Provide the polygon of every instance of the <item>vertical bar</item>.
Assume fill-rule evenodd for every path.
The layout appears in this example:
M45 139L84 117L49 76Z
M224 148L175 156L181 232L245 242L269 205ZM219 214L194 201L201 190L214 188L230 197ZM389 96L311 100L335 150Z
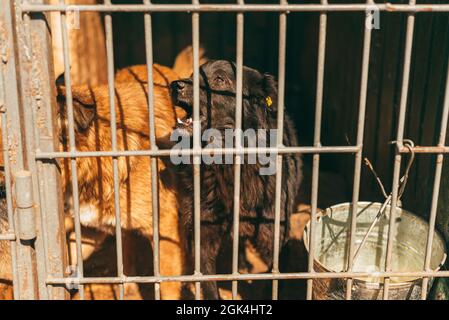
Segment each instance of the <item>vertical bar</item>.
M117 135L116 112L115 104L114 61L112 23L112 18L111 13L107 13L104 18L105 20L106 46L107 57L108 79L109 98L110 108L111 137L112 147L112 151L117 151ZM118 158L113 156L113 167L114 199L114 203L116 223L116 240L117 262L117 272L119 277L123 279L123 256L122 237L121 224L120 201L119 172L118 167ZM119 283L119 299L124 300L124 287L123 283ZM111 5L111 0L105 0L104 5Z
M153 70L153 51L152 28L151 13L145 13L144 16L145 34L146 56L148 92L149 125L150 139L150 145L152 150L157 150L155 135L154 106L154 93ZM151 173L152 201L153 234L153 257L154 277L160 277L160 265L159 242L159 212L158 183L157 158L153 157L151 159ZM155 299L160 300L160 283L156 282L155 285ZM148 5L151 4L149 0L144 0L144 4Z
M34 150L46 150L50 152L56 150L59 140L56 130L56 114L57 110L56 101L53 90L54 80L54 73L52 61L52 49L50 41L50 31L48 27L48 15L30 15L24 16L28 47L32 49L33 54L31 74L29 76L29 85L32 90L31 111L30 116L32 121L33 131L30 150L33 155L29 158L35 191L35 200L38 205L40 215L36 217L38 221L38 236L36 240L38 279L40 298L45 299L68 299L68 294L64 287L47 285L45 281L48 276L55 277L64 276L67 264L64 220L64 208L62 199L59 168L55 161L35 161L34 156ZM44 3L44 0L32 0L33 3Z
M371 42L372 28L367 26L371 26L372 19L374 18L372 12L368 11L365 20L364 42L363 47L362 66L359 103L359 111L357 132L356 145L360 148L355 155L355 159L353 183L353 191L350 215L351 222L350 227L348 265L347 270L350 272L353 268L353 260L355 252L355 243L356 221L358 210L358 204L360 187L361 169L363 150L364 128L367 92L369 68ZM351 300L353 278L348 278L346 285L346 299ZM368 0L366 4L371 4L374 6L373 0Z
M40 79L37 76L35 79L35 73L36 51L43 51L45 48L40 47L41 43L32 40L32 31L36 37L37 26L33 25L32 24L31 14L25 13L23 16L23 23L24 37L26 44L32 53L32 57L29 62L33 67L31 71L24 77L24 81L29 88L32 88L28 107L33 112L27 112L27 118L31 120L32 126L26 129L27 148L29 151L40 148L39 134L38 126L34 125L36 122L35 110L37 109L37 102L35 96L35 92L39 90L37 88L40 83ZM45 277L48 273L47 260L48 255L46 242L47 234L46 226L44 222L47 220L45 209L40 210L41 218L41 231L42 237L36 237L36 241L35 246L38 247L38 241L42 240L41 244L43 245L43 255L38 255L38 250L36 249L36 259L38 278L38 290L47 289L47 288L43 283L39 283L39 278ZM28 157L29 165L29 169L33 171L39 169L35 162ZM40 196L40 208L46 208L45 199ZM47 292L43 293L42 290L39 294L39 298L48 298ZM31 179L34 188L38 182L34 173L32 181ZM21 195L16 192L16 203ZM16 189L17 187L17 173L16 171L15 176ZM33 194L35 202L39 198L35 195L34 195ZM44 275L39 275L39 271L43 271ZM21 224L19 220L19 229ZM44 59L48 59L47 55ZM33 214L37 215L37 211ZM29 3L25 0L24 3ZM36 228L36 223L34 228Z
M397 134L397 144L402 145L404 132L406 108L407 104L409 81L410 74L411 56L413 43L414 23L415 20L414 13L409 13L407 19L407 27L404 57L404 66L402 83L401 94ZM396 148L393 177L392 190L392 197L390 215L388 239L385 266L385 271L391 271L391 265L393 245L394 227L398 194L399 178L401 166L401 161L402 157ZM383 299L388 301L389 293L390 278L388 276L384 281L384 286ZM417 0L410 0L408 4L414 5Z
M242 90L243 50L244 43L243 39L244 35L244 13L237 13L237 32L236 37L237 41L236 58L236 116L235 114L236 122L235 128L236 130L236 148L241 150L242 146L241 142L242 112ZM233 217L233 243L232 266L232 272L234 275L238 275L239 231L239 217L240 201L241 179L241 171L242 155L235 155L234 176L234 187L233 210L234 214ZM238 290L238 281L232 281L232 298L236 301ZM243 6L244 0L239 0L238 3Z
M434 233L437 211L439 193L443 163L443 154L439 154L437 154L434 183L432 196L432 200L430 213L429 228L426 246L426 251L424 265L424 271L431 271L430 266ZM446 137L449 111L449 63L448 65L446 80L445 96L444 100L442 118L438 146L444 146ZM424 301L427 296L429 277L424 277L422 287L421 297Z
M66 15L66 12L61 12L61 25L63 49L64 71L64 79L66 87L66 99L68 124L69 142L69 148L71 152L76 151L76 146L74 122L73 100L71 80L70 67L70 55L68 35ZM70 161L70 165L72 185L73 211L74 215L76 243L77 259L77 275L83 278L84 272L81 237L81 227L79 207L79 191L77 173L76 159L71 158ZM85 300L84 285L80 284L79 287L79 296L81 300ZM65 3L65 0L60 0L61 5Z
M315 112L314 129L314 147L321 147L321 130L323 97L324 77L326 43L327 18L327 14L323 12L320 15L319 36L317 74L317 86ZM317 211L318 190L319 184L319 172L320 154L314 154L312 168L311 213L310 227L308 267L308 272L313 273L314 271L314 259L315 241L314 233ZM307 300L311 300L313 296L313 279L307 279L307 291L306 296ZM327 0L322 0L321 4L327 4Z
M3 23L5 28L4 32L5 40L2 44L2 72L4 72L4 80L3 84L5 92L6 121L2 123L8 123L8 125L2 127L3 140L6 135L14 146L14 153L10 154L4 164L10 166L9 174L9 178L5 177L7 187L10 189L9 195L15 191L11 187L11 176L16 172L24 169L27 165L26 156L25 134L23 128L23 106L26 102L26 97L21 94L22 91L20 85L22 80L20 71L18 70L23 63L24 58L20 51L15 49L19 42L18 25L21 21L21 16L16 10L16 4L14 0L8 0L0 8L0 18ZM15 256L16 263L12 266L15 268L14 291L14 295L15 299L34 299L38 296L35 290L35 271L32 258L33 250L16 239L13 245L12 260ZM16 215L11 212L12 206L8 203L8 212L9 228L13 228L17 239L19 239L18 234ZM4 143L4 148L9 148Z
M285 88L285 67L286 47L287 25L287 13L283 12L279 14L279 27L278 70L278 102L277 125L277 148L282 147L283 143L284 108ZM275 197L275 209L274 232L273 264L272 273L279 273L280 234L281 197L282 185L282 162L283 156L278 154L276 157L276 174ZM278 280L273 280L272 295L273 300L278 300ZM283 5L287 4L287 0L281 0L279 4ZM285 223L289 223L288 219Z
M200 135L201 124L200 123L199 96L199 13L195 11L192 15L192 35L193 57L193 149L197 151L201 150ZM200 231L201 225L201 209L200 204L201 199L200 178L200 169L201 155L193 156L194 170L194 235L195 265L194 267L196 276L201 274L201 261L200 257L201 251L201 235ZM198 301L201 297L201 286L200 282L195 282L195 297ZM199 0L191 0L194 5L199 4Z
M3 63L0 67L0 81L1 91L0 104L1 122L0 126L2 129L2 143L3 147L2 154L4 161L4 175L6 194L6 199L8 222L8 233L15 233L15 229L12 200L11 179L10 167L8 149L8 138L5 91L4 72ZM12 271L14 300L19 299L19 292L17 268L16 240L10 242L11 265Z
M26 58L26 64L27 72L23 72L22 85L28 89L28 110L24 112L28 168L32 175L33 197L37 208L35 213L37 237L34 242L39 298L44 299L63 299L67 297L67 293L64 288L46 285L46 279L48 275L55 276L63 276L65 268L65 237L62 236L64 231L64 215L60 192L58 168L56 162L48 162L36 161L34 155L35 150L46 150L50 152L56 149L57 139L54 133L55 123L56 101L52 90L54 70L51 61L52 55L47 20L45 14L23 14L23 42L29 53ZM38 4L43 3L43 0L31 0L32 3Z

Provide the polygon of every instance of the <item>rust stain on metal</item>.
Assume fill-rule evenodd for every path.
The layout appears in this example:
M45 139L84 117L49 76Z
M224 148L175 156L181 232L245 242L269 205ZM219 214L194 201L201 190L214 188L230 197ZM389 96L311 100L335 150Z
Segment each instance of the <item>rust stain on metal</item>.
M386 3L385 4L385 11L390 12L402 12L401 8L405 7L403 6L405 5L396 5L388 2ZM433 12L433 11L432 7L425 7L421 6L419 9L420 12ZM416 12L416 9L413 11L411 12Z
M46 115L43 98L42 85L42 71L43 67L42 63L43 59L40 54L41 50L40 38L36 34L32 34L32 49L33 47L32 56L32 63L31 68L32 72L31 81L31 92L33 104L33 108L35 111L36 118L35 119L37 127L42 131L46 129Z
M385 3L386 11L390 12L394 12L397 11L397 7L396 9L395 5L392 4L388 2L386 4Z
M8 145L8 150L9 160L11 164L17 164L17 156L18 142L18 138L15 134L11 134L11 123L8 119L7 127L8 137L7 135Z
M6 64L9 59L8 36L7 30L5 26L4 22L0 22L0 57L3 63Z

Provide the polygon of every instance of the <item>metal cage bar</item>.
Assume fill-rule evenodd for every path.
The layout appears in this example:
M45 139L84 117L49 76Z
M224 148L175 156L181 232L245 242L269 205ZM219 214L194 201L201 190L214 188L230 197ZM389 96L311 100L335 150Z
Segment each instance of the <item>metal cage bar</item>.
M200 81L199 76L199 46L200 32L199 28L200 24L200 18L199 13L192 13L192 36L193 58L193 150L197 151L201 151L201 138L200 109L199 102L200 97L199 84ZM194 202L194 263L194 274L201 274L201 202L201 183L200 166L201 158L198 154L193 156ZM197 300L201 299L201 286L200 282L195 282L195 297ZM199 0L191 0L194 5L199 3Z
M36 207L42 210L36 210L36 226L37 236L35 240L37 263L39 297L43 299L65 299L68 295L64 288L49 286L45 283L45 275L50 274L55 276L64 275L66 264L66 249L65 238L55 241L64 231L64 216L58 168L56 161L35 161L33 151L37 149L51 151L57 149L58 136L55 132L56 125L55 112L56 100L53 93L53 66L51 58L50 34L47 27L48 15L27 13L23 15L26 44L31 50L32 56L30 62L32 66L32 72L28 76L28 84L31 95L30 103L29 122L30 134L27 138L30 152L29 159L29 166L31 173ZM43 3L43 0L31 0L26 3ZM39 120L45 124L35 125Z
M277 153L281 154L298 153L304 154L319 153L355 153L361 148L356 146L335 146L330 147L322 146L316 147L279 147L275 148L271 147L267 148L263 147L259 148L254 148L254 147L238 149L234 148L211 148L195 150L196 149L184 149L170 150L166 149L152 150L115 151L103 151L61 152L36 152L36 159L74 158L93 157L115 157L138 156L167 157L171 155L192 156L209 155L213 154L222 155L243 155L250 154Z
M373 276L373 272L351 272L318 272L312 273L306 272L284 273L272 274L274 273L246 274L241 274L237 275L229 274L203 275L169 276L153 277L155 276L121 277L73 277L73 284L86 284L90 283L103 284L128 283L145 283L168 282L178 281L179 282L195 282L218 281L232 281L255 280L278 280L301 279L317 279L354 278L356 277L360 278ZM404 272L380 272L376 273L376 277L384 278L387 277L423 277L427 276L436 278L449 277L449 271L426 271ZM66 283L66 278L53 278L49 277L46 282L54 285Z
M146 60L147 68L148 98L149 120L150 146L152 150L157 150L156 140L155 136L154 95L153 68L153 49L151 13L145 13L144 17ZM159 209L158 186L158 173L157 158L151 157L150 161L151 171L152 204L153 234L153 267L155 276L160 276L160 264L159 241ZM160 300L160 285L155 282L155 299ZM150 4L150 0L144 0L144 4Z
M325 56L326 50L327 14L323 12L320 14L319 25L318 53L316 93L315 110L314 135L314 147L319 148L321 147L321 133L322 113L324 86ZM319 188L319 170L320 156L318 153L314 153L312 163L311 206L310 239L309 237L308 269L310 273L314 272L315 234L315 225L317 214L318 188ZM313 298L313 279L308 279L306 297L308 301ZM328 0L322 0L321 4L326 4Z
M2 130L2 141L3 147L2 154L4 161L4 175L6 194L6 201L8 220L8 233L0 235L0 241L9 241L10 245L11 263L13 283L13 289L14 299L19 299L19 293L17 267L16 240L15 231L16 229L14 219L12 198L11 177L8 149L8 135L5 129ZM0 65L0 103L1 125L4 129L7 122L6 107L6 101L4 83L4 66Z
M429 228L426 247L426 251L424 265L424 271L430 271L430 265L432 253L432 248L436 218L438 201L443 165L443 154L437 154L436 158L435 171L434 184L432 194L432 198L429 222ZM446 138L449 113L449 63L446 78L445 96L444 97L443 108L438 146L444 145ZM423 300L426 299L428 290L429 278L425 277L423 280L421 296Z
M110 13L107 13L104 18L105 24L106 44L108 85L109 93L110 115L112 149L112 151L117 151L117 133L116 112L115 89L114 57L113 46L112 21L112 17ZM113 156L113 176L114 192L115 224L116 245L117 265L117 272L119 277L123 277L123 251L122 238L121 221L120 198L119 172L118 163L118 158ZM119 296L120 300L124 300L124 286L120 284L119 287ZM105 5L112 4L110 0L104 0Z
M413 41L414 27L415 17L413 13L410 13L407 18L407 27L404 54L404 63L402 83L400 104L398 124L396 141L402 145L405 126L405 119L407 104L408 92L410 76L411 60ZM400 153L396 152L394 164L392 191L391 205L389 221L389 227L385 267L385 271L391 271L392 254L393 248L394 226L398 196L399 180L402 156ZM387 276L384 281L383 299L388 301L390 280ZM415 0L410 0L409 2L410 6L415 4Z
M280 13L279 18L279 33L278 56L278 88L277 133L277 137L276 146L279 147L283 145L284 115L285 78L286 39L287 29L287 17L286 13ZM283 160L282 154L277 154L276 157L275 204L274 234L273 253L273 260L272 273L279 274L280 235L280 230L282 182ZM278 298L278 281L273 279L272 292L272 298L277 301ZM285 0L280 0L282 5L288 2Z
M7 190L8 228L10 229L8 233L1 235L2 241L10 241L10 247L12 258L12 267L17 270L13 272L13 293L15 299L33 298L34 292L27 294L23 292L23 282L28 281L33 281L31 266L27 266L28 256L27 249L18 241L18 225L16 217L14 213L11 200L14 195L14 190L11 185L12 179L12 175L16 172L23 169L24 165L24 160L22 156L24 148L23 133L20 127L21 116L20 115L20 105L24 102L19 95L19 89L18 85L19 79L16 68L21 59L18 54L14 49L17 41L13 36L16 31L13 24L16 20L16 13L14 5L11 1L7 1L0 9L0 19L4 29L3 32L10 36L3 38L2 44L1 71L3 93L2 98L4 104L2 108L5 113L2 117L3 153L5 165L5 181ZM13 141L17 141L17 147L16 151L20 153L15 161L10 161L9 146ZM9 122L11 126L3 127L3 124Z
M68 125L69 143L69 148L71 152L76 152L76 146L74 122L74 111L70 67L70 54L66 15L65 12L61 12L61 25L63 49L64 73L64 80L66 87L66 100ZM77 169L77 163L75 158L70 159L71 178L72 188L73 209L77 259L77 273L83 278L84 271L84 267L82 251L81 234L80 210L79 197L79 191ZM84 285L79 285L79 296L81 300L85 299ZM65 0L60 0L61 4L65 2Z
M81 11L116 12L323 12L366 11L370 9L370 6L366 4L272 4L259 5L255 4L247 4L243 5L235 4L199 4L199 2L194 2L191 4L174 4L166 5L162 4L140 5L80 5L76 7ZM386 3L384 4L376 4L380 11L397 12L449 12L449 4L396 4ZM66 5L34 5L26 4L21 7L24 12L66 11L71 9Z
M242 149L242 144L241 130L242 128L242 110L243 94L242 90L243 84L243 67L244 33L244 13L238 13L236 19L237 19L236 44L236 104L235 125L236 133L235 137L236 145L236 149ZM241 173L242 155L235 155L234 172L233 218L233 229L232 262L232 273L238 276L239 272L238 268L239 262L239 235L240 203L241 181ZM237 300L238 288L238 281L232 281L232 298ZM244 4L244 0L238 0L239 4Z
M371 24L373 18L373 14L371 11L367 13L365 20L365 25L362 62L361 81L360 85L359 108L356 145L361 147L360 148L355 157L352 200L350 216L351 218L349 251L348 258L348 271L352 271L353 267L353 260L355 252L355 239L354 235L356 230L356 221L358 209L358 204L360 188L361 173L362 157L364 133L365 115L368 84L369 62L370 58L371 40L372 29L367 26ZM346 299L351 300L353 279L349 278L346 284ZM373 0L367 0L367 4L374 5Z

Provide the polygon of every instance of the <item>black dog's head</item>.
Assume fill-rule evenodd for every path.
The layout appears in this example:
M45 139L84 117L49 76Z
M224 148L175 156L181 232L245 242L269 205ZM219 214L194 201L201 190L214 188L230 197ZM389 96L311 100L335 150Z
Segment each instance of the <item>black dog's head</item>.
M209 128L220 130L235 128L236 88L236 67L234 63L227 61L219 60L206 62L200 68L200 118L202 131ZM263 74L256 70L243 66L242 92L243 104L243 128L265 128L270 114L276 114L277 94L277 86L273 76L267 74ZM187 110L187 116L183 119L178 119L178 128L192 135L193 89L193 77L171 82L171 94L174 104Z

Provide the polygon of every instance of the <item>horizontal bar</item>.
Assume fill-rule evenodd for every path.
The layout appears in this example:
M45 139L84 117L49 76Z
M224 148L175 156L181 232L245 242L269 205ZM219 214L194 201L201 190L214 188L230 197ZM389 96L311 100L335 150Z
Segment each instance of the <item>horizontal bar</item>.
M303 154L318 153L355 153L362 147L354 146L331 146L329 147L302 147L260 148L245 148L241 149L231 148L216 148L196 150L192 149L174 150L169 149L157 150L142 150L120 151L98 151L76 152L36 152L35 158L41 160L45 159L66 158L106 157L148 156L155 157L166 157L172 155L180 156L199 155L209 155L213 154L220 155L225 155L264 154L269 153L276 154L305 153Z
M72 11L123 12L222 12L315 12L338 11L363 11L372 10L373 5L365 4L291 4L251 5L229 4L184 4L172 5L162 4L114 5L41 5L23 4L21 8L23 12L27 12ZM449 4L430 4L414 5L400 4L396 5L388 3L383 4L376 4L375 6L379 11L396 12L449 12Z
M5 234L1 234L0 237L0 241L15 241L16 239L16 237L14 233L9 233Z
M164 276L156 277L152 276L116 277L85 277L51 278L47 278L46 283L50 285L59 285L68 283L73 284L88 284L92 283L99 284L145 283L174 282L194 282L217 281L259 280L277 280L300 279L360 278L373 277L428 277L449 277L449 271L430 271L402 272L397 271L393 272L338 272L320 272L280 273L243 274L192 275L178 276Z
M449 146L416 146L412 148L411 149L412 149L414 153L425 153L434 154L449 153ZM402 146L398 146L398 149L399 153L409 153L410 149L409 148Z

